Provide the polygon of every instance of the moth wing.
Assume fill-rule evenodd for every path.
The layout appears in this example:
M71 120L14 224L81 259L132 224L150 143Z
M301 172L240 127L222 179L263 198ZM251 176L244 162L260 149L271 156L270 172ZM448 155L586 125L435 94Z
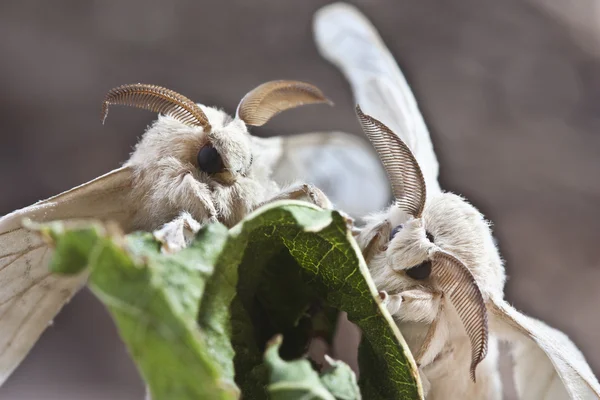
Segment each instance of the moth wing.
M2 384L23 359L64 304L84 285L86 275L65 277L49 274L48 265L52 251L37 233L22 227L22 219L28 218L35 222L45 222L54 220L92 218L115 220L123 224L128 224L132 213L125 208L130 187L132 174L129 167L123 167L61 194L8 214L0 219L0 384Z
M542 322L521 313L504 301L492 303L490 310L493 316L492 323L494 332L502 340L506 340L512 343L514 363L513 370L515 385L520 398L535 400L555 400L568 398L577 399L600 399L600 385L586 361L583 355L571 340L562 332L549 326Z
M362 108L363 112L379 120L386 125L404 141L414 155L423 172L428 192L438 194L441 190L437 180L439 169L438 162L434 151L429 132L414 96L403 74L375 28L363 14L354 6L342 3L335 3L322 8L315 14L313 28L315 41L322 56L340 69L350 83L356 103Z
M284 137L254 138L256 145L260 147L260 154L265 165L271 169L273 178L279 185L287 185L295 181L313 184L325 193L335 206L357 219L372 212L377 211L388 205L391 199L391 192L385 172L374 150L366 140L356 135L340 132L322 132L320 133L307 133Z

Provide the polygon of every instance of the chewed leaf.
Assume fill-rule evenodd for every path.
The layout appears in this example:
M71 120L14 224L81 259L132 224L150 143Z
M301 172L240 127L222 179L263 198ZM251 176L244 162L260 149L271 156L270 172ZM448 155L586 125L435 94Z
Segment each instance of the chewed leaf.
M108 307L127 346L148 385L153 400L170 399L232 399L240 397L239 386L245 399L265 399L269 376L263 355L265 342L280 331L287 335L281 350L286 359L299 358L312 337L331 338L338 312L343 311L364 331L360 387L369 389L368 399L422 399L422 392L415 363L397 327L381 303L360 251L342 216L335 211L324 210L301 201L271 203L254 212L228 232L224 226L217 224L203 227L188 248L172 254L162 254L159 243L150 233L111 234L109 229L49 229L57 249L55 260L57 270L73 273L84 259L90 275L89 286L98 298ZM334 370L317 380L324 390L317 393L325 399L359 399L354 376L345 365L334 363ZM280 390L279 394L290 393L286 382L268 386L271 392ZM309 377L310 364L299 367Z
M268 343L265 355L265 361L269 369L270 380L267 390L273 400L298 399L331 400L361 400L361 396L354 373L348 365L340 361L336 361L326 357L331 368L319 376L306 359L300 359L292 361L284 361L279 354L282 341L282 336L277 336Z
M323 373L320 378L324 386L333 394L336 399L343 400L359 400L362 398L360 392L356 379L356 376L350 367L342 361L334 360L326 356L326 360L331 366L331 368Z
M289 201L271 204L258 210L232 229L230 234L244 240L235 249L246 249L239 270L238 294L233 304L234 324L239 325L255 316L260 316L262 324L235 332L233 336L234 348L245 353L245 357L236 357L236 376L242 378L238 382L244 394L254 393L252 398L261 398L262 384L256 374L262 361L262 349L256 345L256 337L261 336L265 341L277 333L301 323L304 315L309 314L315 303L347 312L349 320L357 324L363 332L363 341L369 344L362 355L365 365L361 365L360 386L375 388L368 399L421 399L422 395L417 369L406 344L388 312L382 306L359 248L346 226L344 219L336 211L322 210L303 202ZM291 280L302 296L298 297L293 287L282 290L287 284L281 280L282 275ZM298 353L288 347L289 355L296 358ZM301 346L303 342L296 337L291 339ZM282 347L287 346L288 336Z
M269 369L270 377L270 382L267 389L272 400L291 400L300 399L323 400L337 400L326 388L321 382L317 373L312 368L309 361L303 359L287 362L280 358L279 350L283 339L279 336L269 343L265 355L265 361Z

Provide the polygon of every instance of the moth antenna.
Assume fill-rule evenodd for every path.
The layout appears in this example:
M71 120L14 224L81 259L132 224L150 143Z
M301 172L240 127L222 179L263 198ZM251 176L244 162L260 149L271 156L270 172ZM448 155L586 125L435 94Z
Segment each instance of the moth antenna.
M108 92L102 105L102 121L103 125L107 116L110 105L123 105L135 107L148 110L170 116L187 125L203 127L204 131L209 131L211 127L205 114L199 106L191 100L184 96L172 90L157 85L143 84L140 83L123 85L112 89Z
M236 117L244 121L247 125L256 126L262 126L274 116L283 111L303 105L310 104L326 103L333 106L333 104L316 86L303 82L287 80L278 80L264 83L249 92L243 97L238 106L236 112Z
M426 189L424 177L416 159L407 145L382 122L362 112L361 108L357 104L356 112L363 130L376 150L388 176L397 205L415 218L420 218L424 209L426 197Z
M472 353L470 372L471 379L475 382L475 368L486 357L488 345L488 323L487 310L481 293L474 277L469 270L460 260L445 252L438 251L433 254L432 261L432 274L438 287L450 301L456 310L470 341Z

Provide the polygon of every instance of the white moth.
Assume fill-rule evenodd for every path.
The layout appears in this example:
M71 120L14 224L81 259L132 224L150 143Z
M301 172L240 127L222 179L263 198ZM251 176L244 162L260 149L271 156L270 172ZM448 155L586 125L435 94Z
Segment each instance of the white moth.
M357 113L364 131L377 151L387 172L395 198L394 204L385 211L368 217L366 225L357 238L383 302L394 317L419 367L426 399L502 399L501 381L497 369L497 340L506 340L514 345L516 388L521 398L530 400L545 399L600 399L600 385L576 346L563 333L517 311L504 300L505 271L488 223L478 210L461 197L448 192L435 192L428 196L424 176L414 156L407 145L383 123L365 114L357 106Z
M293 81L272 81L259 86L247 94L239 104L234 118L215 108L197 104L177 93L158 86L142 84L126 85L110 90L103 105L103 120L111 104L121 104L151 110L161 114L141 138L130 158L122 167L73 189L0 218L0 384L4 382L25 356L60 309L85 283L86 276L63 277L50 274L47 267L52 251L38 235L22 227L23 218L28 218L35 222L44 222L53 220L90 218L117 221L124 231L155 230L155 236L164 242L166 252L185 246L186 238L204 224L216 221L232 226L250 212L263 204L280 199L304 198L320 206L330 208L331 204L327 197L313 185L304 183L296 184L282 190L270 174L276 168L282 181L286 181L285 168L294 176L302 176L304 182L318 180L324 176L336 180L339 187L355 184L355 178L344 181L349 164L362 168L364 173L385 176L366 141L341 133L318 133L263 139L249 135L248 126L261 126L279 112L305 104L328 102L320 90L309 84ZM386 193L374 181L375 203L385 201ZM321 153L317 169L307 155L312 151ZM368 200L359 205L354 204L354 211L370 208ZM334 150L340 141L345 141L345 148ZM344 155L345 164L334 159ZM295 161L293 168L288 164Z

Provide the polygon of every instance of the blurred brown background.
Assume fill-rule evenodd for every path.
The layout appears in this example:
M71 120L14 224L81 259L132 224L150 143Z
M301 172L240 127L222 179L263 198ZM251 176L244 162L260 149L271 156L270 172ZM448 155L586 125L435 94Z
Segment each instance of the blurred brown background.
M353 2L373 21L406 74L428 122L440 161L442 187L465 195L493 221L510 276L506 295L517 307L567 332L586 354L594 370L600 373L600 347L596 345L600 299L600 182L600 111L599 31L594 25L599 16L597 1L566 2L559 0L455 0L379 0ZM320 86L337 104L333 109L317 107L287 112L256 133L266 135L317 130L345 130L359 134L350 89L336 69L320 58L312 41L311 20L313 12L328 1L306 0L295 2L277 0L204 2L187 0L84 1L78 0L3 0L0 9L0 215L85 182L120 165L154 115L134 109L116 109L103 127L99 120L101 99L109 88L125 83L142 82L167 86L205 104L222 106L232 114L242 94L263 81L281 78L307 80ZM20 368L0 390L0 399L142 399L144 390L107 314L87 291L80 294L64 309Z

